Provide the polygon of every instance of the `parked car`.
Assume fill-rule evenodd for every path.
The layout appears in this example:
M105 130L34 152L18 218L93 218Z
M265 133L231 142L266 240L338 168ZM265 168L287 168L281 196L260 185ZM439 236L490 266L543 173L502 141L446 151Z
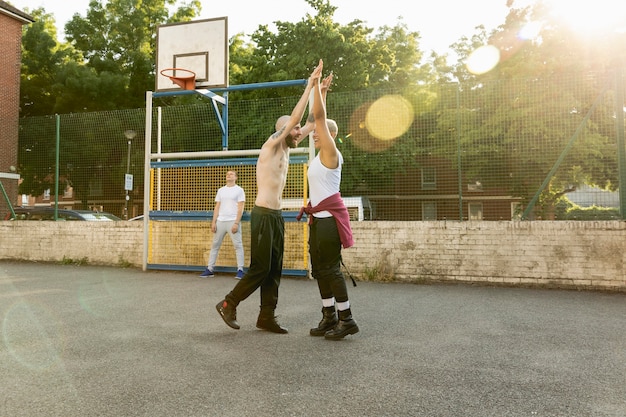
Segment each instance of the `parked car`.
M120 221L122 219L110 213L87 210L80 210L58 209L57 218L60 221ZM14 220L39 220L37 221L51 220L55 220L55 209L52 207L15 207L14 210L16 216ZM12 216L9 212L4 220L10 220Z

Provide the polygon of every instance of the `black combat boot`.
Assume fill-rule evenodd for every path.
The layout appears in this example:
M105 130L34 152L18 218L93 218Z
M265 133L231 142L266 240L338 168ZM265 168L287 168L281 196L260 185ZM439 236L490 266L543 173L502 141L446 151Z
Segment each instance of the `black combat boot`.
M331 329L337 324L338 320L336 311L334 306L329 307L323 307L322 309L323 317L316 328L310 329L310 336L324 336L327 331Z
M262 308L257 320L256 327L260 329L269 331L275 333L284 334L288 333L288 329L281 326L276 320L273 310L269 310L263 307Z
M343 338L348 335L352 334L356 334L359 330L356 322L352 317L350 308L346 310L340 311L338 313L339 322L332 329L328 330L325 334L325 339L334 340L338 340Z
M216 309L226 324L230 327L234 329L240 329L240 327L236 320L236 309L229 301L223 300L216 305Z

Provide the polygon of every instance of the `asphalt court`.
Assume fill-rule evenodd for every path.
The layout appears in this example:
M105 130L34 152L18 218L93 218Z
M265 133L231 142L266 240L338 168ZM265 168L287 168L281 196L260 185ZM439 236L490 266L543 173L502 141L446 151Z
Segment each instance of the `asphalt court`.
M310 337L308 332L322 317L316 282L303 278L283 277L278 310L279 322L290 329L286 336L255 329L259 300L258 290L237 308L241 331L228 328L215 311L215 305L237 282L230 274L208 279L198 277L196 273L169 271L143 271L136 269L1 261L0 266L0 416L450 416L626 416L626 294L620 293L472 286L358 282L356 289L348 282L353 314L362 331L339 342Z

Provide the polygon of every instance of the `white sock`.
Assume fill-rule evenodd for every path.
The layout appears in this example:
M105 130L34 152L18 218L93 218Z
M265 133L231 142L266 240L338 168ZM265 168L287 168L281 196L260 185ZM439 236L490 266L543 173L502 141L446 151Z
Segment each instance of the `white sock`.
M350 308L350 304L349 300L345 302L343 302L337 303L337 310L340 311L344 311L349 309Z
M332 297L327 299L322 299L322 303L323 307L333 307L335 304L335 299L336 298Z

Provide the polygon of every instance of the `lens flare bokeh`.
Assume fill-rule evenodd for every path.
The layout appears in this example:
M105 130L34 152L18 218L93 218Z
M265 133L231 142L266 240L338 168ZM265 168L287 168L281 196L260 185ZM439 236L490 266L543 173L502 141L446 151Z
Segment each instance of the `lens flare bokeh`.
M497 66L500 61L500 52L498 48L492 45L485 45L478 48L470 54L466 62L466 67L470 73L478 75L486 73L490 71Z
M16 302L6 313L2 322L2 341L6 349L17 362L30 369L41 370L47 369L59 362L64 345L64 339L61 326L53 315L46 309L39 305L25 302Z
M414 112L413 107L409 101L400 95L386 95L374 101L363 104L358 109L354 111L350 119L349 130L352 143L357 147L368 152L381 152L392 146L395 140L407 132L414 120Z

